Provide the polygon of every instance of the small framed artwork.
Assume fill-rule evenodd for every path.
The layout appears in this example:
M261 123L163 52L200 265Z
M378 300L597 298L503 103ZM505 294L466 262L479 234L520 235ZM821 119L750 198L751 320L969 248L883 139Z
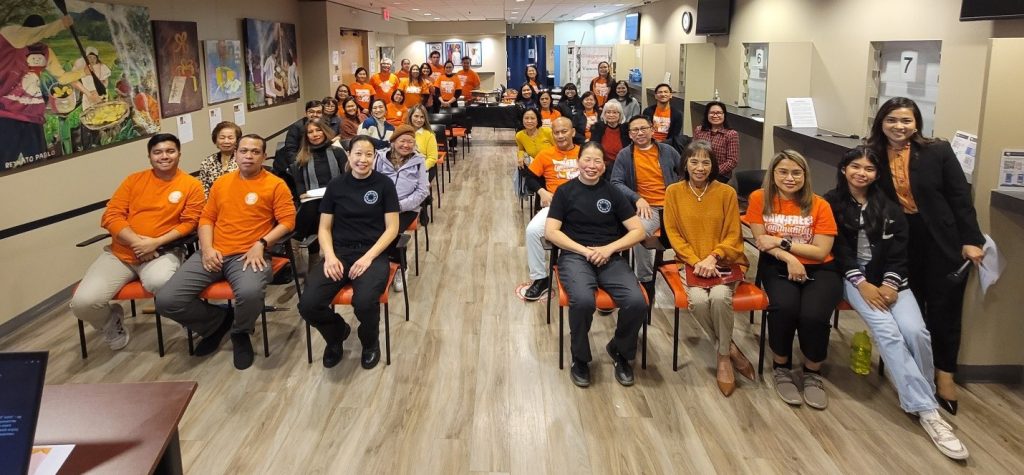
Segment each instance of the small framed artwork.
M450 42L445 42L444 44L443 61L451 61L455 64L460 64L465 50L465 46L464 42L458 41L454 41Z
M445 56L444 51L444 43L440 42L427 42L426 45L425 62L429 62L429 58L431 53L436 51L441 54L442 58L446 57ZM443 64L443 58L442 61Z
M465 54L471 58L471 67L482 67L483 63L482 44L481 42L465 42Z
M394 53L395 47L379 47L379 60L382 60L386 58L394 61Z

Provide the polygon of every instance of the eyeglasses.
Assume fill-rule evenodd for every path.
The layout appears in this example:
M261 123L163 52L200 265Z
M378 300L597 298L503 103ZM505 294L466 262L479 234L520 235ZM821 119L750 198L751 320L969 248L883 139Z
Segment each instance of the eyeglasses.
M724 112L718 111L713 111L708 113L709 116L720 116L724 115Z
M653 128L649 126L644 126L642 127L635 128L631 128L627 131L632 134L644 133L651 130Z
M804 170L791 170L776 168L774 172L776 176L777 175L781 177L785 177L790 176L795 179L801 179L804 175Z

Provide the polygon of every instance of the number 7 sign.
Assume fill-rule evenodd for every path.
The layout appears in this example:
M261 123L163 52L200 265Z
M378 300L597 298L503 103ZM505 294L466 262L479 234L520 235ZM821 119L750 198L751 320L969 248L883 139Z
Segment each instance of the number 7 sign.
M901 80L908 83L915 82L917 78L918 58L918 52L908 50L900 53L900 72L899 76Z

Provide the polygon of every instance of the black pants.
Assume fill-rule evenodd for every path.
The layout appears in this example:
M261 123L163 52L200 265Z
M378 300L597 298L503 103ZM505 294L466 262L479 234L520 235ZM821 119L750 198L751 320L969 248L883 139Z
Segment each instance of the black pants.
M769 345L774 354L791 360L794 334L798 334L801 352L807 360L817 363L826 360L831 327L830 318L842 296L843 290L842 279L833 262L817 265L804 265L809 278L804 284L787 279L787 265L762 252L759 262L759 276L769 299L768 335Z
M608 293L619 308L618 319L611 345L619 354L628 360L632 360L636 357L638 342L638 333L646 317L647 305L635 276L627 261L619 255L614 255L605 266L596 267L579 254L563 251L558 258L558 275L569 298L570 346L573 360L589 363L592 359L589 340L589 333L596 308L595 293L598 287Z
M908 244L909 272L909 283L921 310L927 329L931 335L934 364L935 368L947 372L956 372L958 355L960 345L963 298L966 285L966 279L959 283L950 282L945 276L957 269L963 261L954 260L944 253L933 238L930 231L919 214L906 215L910 229L910 240Z
M344 266L345 276L336 282L324 274L324 260L320 259L310 270L303 293L298 306L300 315L323 335L325 341L339 341L343 330L347 325L342 317L334 312L331 302L342 287L351 283L353 290L352 305L355 315L359 322L358 335L363 348L368 349L378 348L380 312L379 298L385 289L390 270L387 257L382 254L376 258L362 275L355 279L350 279L347 275L351 265L363 255L365 250L336 249L337 256Z

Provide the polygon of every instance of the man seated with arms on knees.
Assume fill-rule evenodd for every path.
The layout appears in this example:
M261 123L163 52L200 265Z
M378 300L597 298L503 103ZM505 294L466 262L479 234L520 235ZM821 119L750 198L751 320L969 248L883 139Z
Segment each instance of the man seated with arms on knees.
M562 250L558 258L558 274L569 300L569 319L572 362L570 377L576 386L585 387L590 385L589 363L592 359L588 336L596 306L595 291L599 287L609 294L620 309L614 336L605 347L614 362L614 378L625 387L635 382L629 361L636 357L639 331L646 316L647 304L626 258L621 253L644 240L644 230L632 204L616 187L601 179L605 170L603 149L599 143L591 141L582 146L579 158L579 176L559 187L552 200L546 223L545 238Z
M629 199L634 203L647 236L652 235L661 226L661 212L665 201L666 187L678 181L680 156L676 150L667 144L653 141L653 129L651 120L645 116L635 116L629 120L628 131L632 144L625 147L618 153L611 175L611 182ZM637 276L650 293L653 286L653 257L651 251L639 244L633 249Z
M100 223L112 236L112 242L88 269L71 299L71 309L75 317L90 324L95 329L103 332L106 343L115 351L126 347L130 335L123 325L123 308L119 305L111 305L110 301L125 284L137 279L148 292L155 293L170 279L181 263L181 255L174 252L160 252L158 248L195 231L205 200L202 184L195 178L179 169L180 145L178 138L170 134L156 134L148 142L148 154L151 168L128 176L119 186L109 201Z
M306 127L310 121L321 120L323 113L323 106L321 102L316 100L306 102L305 116L299 119L290 125L286 134L285 143L283 147L277 151L274 157L273 168L275 172L279 176L284 176L289 173L289 168L293 163L307 132Z
M525 237L531 284L520 291L520 296L527 301L537 301L548 292L549 284L548 268L543 240L545 231L545 225L553 195L559 186L577 177L579 173L578 163L579 147L573 143L575 131L569 118L561 117L554 120L552 124L552 134L556 145L540 151L529 165L525 174L528 189L537 193L542 208L531 220L526 228Z
M223 176L215 182L199 222L199 237L200 249L187 260L156 296L156 306L160 313L204 337L195 348L195 356L206 356L217 351L223 338L230 329L234 352L234 364L237 369L246 369L253 363L254 353L249 336L264 305L265 287L272 279L269 249L294 229L296 213L291 193L284 181L263 169L266 142L260 135L250 134L240 139L236 153L238 170ZM199 294L211 284L223 279L229 282L235 298L234 308L226 310L200 300Z

